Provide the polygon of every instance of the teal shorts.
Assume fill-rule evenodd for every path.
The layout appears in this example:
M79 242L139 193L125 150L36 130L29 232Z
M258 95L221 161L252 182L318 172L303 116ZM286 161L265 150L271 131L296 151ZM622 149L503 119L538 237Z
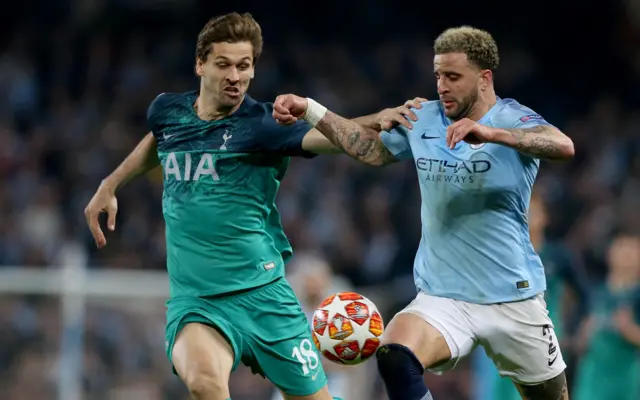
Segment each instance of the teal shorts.
M215 328L226 338L234 352L233 372L240 362L251 368L252 372L264 376L286 394L294 396L306 396L316 393L328 383L321 362L320 355L313 342L311 331L306 317L291 287L283 277L270 284L236 294L209 298L184 296L171 298L167 303L167 323L165 335L166 350L170 363L172 359L172 351L177 335L187 323L200 323Z

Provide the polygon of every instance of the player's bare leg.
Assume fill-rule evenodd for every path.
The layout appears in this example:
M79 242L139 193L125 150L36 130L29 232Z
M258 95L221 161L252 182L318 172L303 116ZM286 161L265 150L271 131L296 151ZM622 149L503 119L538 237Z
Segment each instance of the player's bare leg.
M388 396L392 400L400 399L413 400L432 399L423 379L424 369L437 366L451 359L451 352L445 339L439 331L419 316L408 313L402 313L395 316L389 324L383 336L382 345L377 354L379 372L385 384Z
M230 396L228 383L234 360L233 350L225 338L214 328L198 323L190 323L185 326L178 335L172 351L172 358L174 366L178 374L188 388L193 398L197 400L227 400Z
M331 400L334 398L330 394L328 390L328 386L325 386L317 392L313 394L305 396L296 396L288 395L283 393L284 400Z
M516 386L521 395L523 400L569 400L569 395L565 372L562 372L561 374L540 384L532 385L528 385L516 384Z

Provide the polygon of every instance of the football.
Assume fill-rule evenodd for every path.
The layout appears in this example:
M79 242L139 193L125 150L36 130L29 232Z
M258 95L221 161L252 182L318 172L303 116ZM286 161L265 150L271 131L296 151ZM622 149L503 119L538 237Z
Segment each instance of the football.
M336 363L346 365L353 365L360 364L374 355L380 344L380 337L384 330L383 320L377 308L373 302L358 293L352 292L344 292L331 295L324 300L314 312L313 321L313 340L320 353L329 360Z

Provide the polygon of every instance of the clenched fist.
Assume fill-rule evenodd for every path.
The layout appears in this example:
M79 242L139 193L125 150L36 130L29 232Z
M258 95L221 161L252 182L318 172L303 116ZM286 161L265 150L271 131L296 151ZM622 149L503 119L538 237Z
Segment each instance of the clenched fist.
M274 103L272 116L277 122L284 125L290 125L296 122L297 120L302 118L307 110L308 104L308 99L292 94L285 94L277 97Z

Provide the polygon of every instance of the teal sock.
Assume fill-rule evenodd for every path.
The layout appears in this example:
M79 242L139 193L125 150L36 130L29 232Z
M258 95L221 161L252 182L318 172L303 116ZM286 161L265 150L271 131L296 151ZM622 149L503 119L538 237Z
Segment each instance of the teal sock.
M344 400L338 397L333 397L333 400Z

